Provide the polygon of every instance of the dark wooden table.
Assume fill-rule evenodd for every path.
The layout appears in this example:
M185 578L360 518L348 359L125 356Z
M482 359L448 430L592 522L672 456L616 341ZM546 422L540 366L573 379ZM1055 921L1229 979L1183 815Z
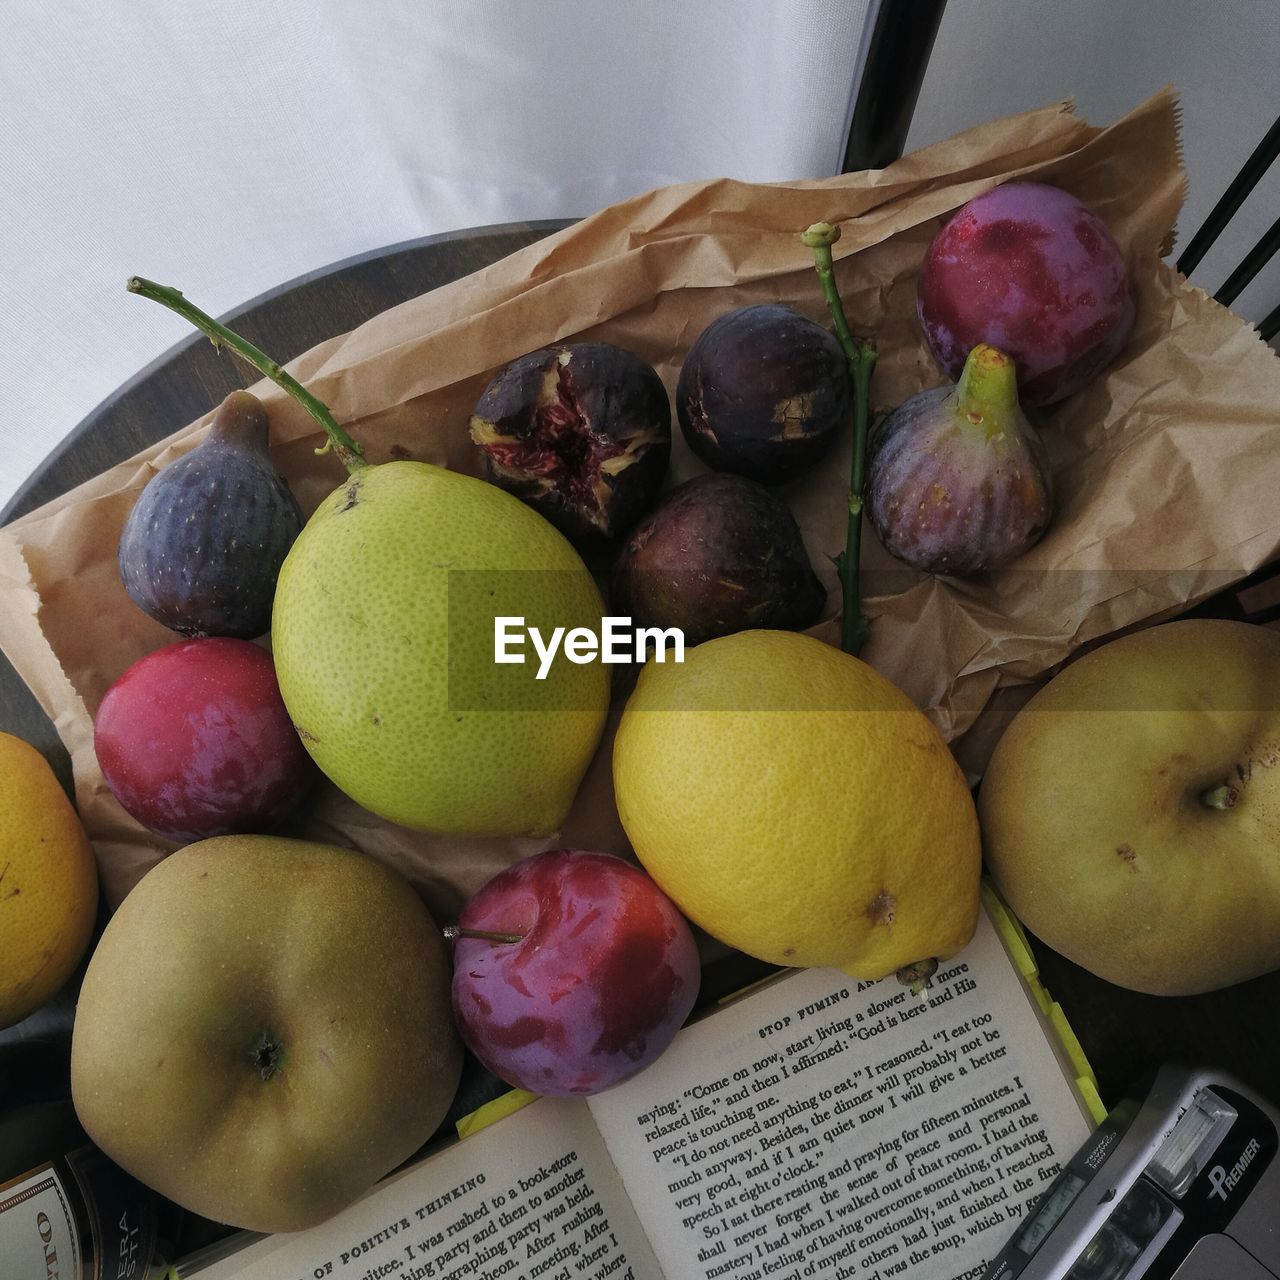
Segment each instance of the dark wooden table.
M1097 979L1043 947L1036 947L1043 978L1064 1008L1096 1070L1104 1100L1112 1104L1131 1081L1154 1064L1170 1058L1221 1066L1280 1103L1280 972L1209 996L1167 1000L1121 990ZM467 274L543 237L559 223L510 225L428 238L355 258L314 273L252 301L226 317L243 334L283 362L391 306ZM94 411L31 478L0 516L0 525L35 508L200 416L232 389L248 384L255 377L244 363L220 356L198 334L161 357ZM0 660L0 727L37 744L69 783L67 759L50 724L8 664ZM66 995L47 1012L17 1030L31 1033L47 1025L69 1025L71 1003ZM1224 612L1239 612L1227 601Z

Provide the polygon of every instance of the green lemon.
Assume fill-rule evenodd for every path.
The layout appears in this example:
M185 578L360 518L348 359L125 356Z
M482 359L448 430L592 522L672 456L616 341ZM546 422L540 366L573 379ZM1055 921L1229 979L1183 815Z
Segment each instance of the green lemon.
M293 545L279 573L273 605L271 641L281 693L298 733L318 765L341 790L380 817L418 829L473 835L551 834L562 823L603 731L611 684L604 666L590 658L589 632L599 646L603 604L592 576L566 539L531 508L487 482L411 460L372 465L324 404L264 353L167 286L132 276L127 289L168 307L284 389L316 420L350 475L317 509ZM498 633L515 630L516 642L501 646L523 662L498 662ZM529 652L535 631L545 640L543 654ZM561 646L559 658L547 659L551 637Z
M600 739L609 700L609 674L599 661L575 663L563 654L544 664L527 638L505 646L523 663L495 661L496 620L522 618L524 625L502 624L509 632L600 629L604 603L585 564L561 534L523 503L489 483L424 463L399 461L359 468L318 507L289 552L278 578L270 637L284 703L308 750L326 775L346 794L381 817L412 828L474 835L549 834L560 825Z

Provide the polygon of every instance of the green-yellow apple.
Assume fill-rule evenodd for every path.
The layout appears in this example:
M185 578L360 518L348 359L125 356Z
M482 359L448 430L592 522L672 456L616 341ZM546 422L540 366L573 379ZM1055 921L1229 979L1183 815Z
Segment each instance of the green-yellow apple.
M1015 913L1043 941L1083 967L1120 986L1155 994L1182 995L1218 989L1280 967L1280 635L1259 626L1216 620L1184 620L1147 629L1111 641L1066 667L1026 704L999 741L980 790L979 811L988 868Z
M72 1047L72 1097L85 1131L117 1164L174 1202L216 1221L263 1232L296 1231L331 1216L416 1151L434 1132L455 1096L462 1054L450 1013L449 962L443 937L410 884L371 858L350 850L268 836L227 836L200 841L168 857L143 878L115 912L89 962L77 1008Z

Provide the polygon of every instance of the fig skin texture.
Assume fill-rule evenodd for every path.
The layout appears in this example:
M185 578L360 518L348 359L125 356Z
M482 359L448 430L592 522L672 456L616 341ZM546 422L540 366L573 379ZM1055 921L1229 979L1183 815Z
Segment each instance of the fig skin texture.
M933 355L951 379L958 378L969 350L984 342L1008 353L1017 365L1021 402L1029 407L1058 401L1087 385L1117 356L1132 331L1136 314L1134 295L1123 256L1105 224L1077 199L1059 188L1035 182L1014 182L1001 185L962 206L939 231L926 252L918 278L916 311Z
M470 436L484 454L487 478L534 508L573 541L589 545L619 541L657 498L671 453L671 412L667 392L655 370L633 353L608 343L586 342L551 347L528 353L504 367L486 387L470 419Z
M959 385L928 390L906 400L878 426L869 443L866 511L879 539L891 554L916 568L937 574L968 575L1003 566L1033 546L1045 533L1053 513L1052 483L1043 444L1018 405L1015 369L1010 357L992 347L980 344L968 356Z
M826 591L812 568L798 525L782 498L747 477L715 472L701 475L680 486L634 530L619 555L612 583L611 602L615 613L631 617L637 626L683 629L687 645L751 628L801 630L817 621L826 602Z
M684 359L677 386L676 410L683 433L692 451L712 469L738 473L765 484L785 484L816 464L849 419L851 391L846 358L836 338L823 327L785 305L757 304L723 314L703 330Z
M224 636L250 640L269 631L275 586L280 566L304 522L298 503L267 453L268 420L260 400L245 390L229 394L218 409L204 441L158 473L146 484L125 522L118 549L119 572L127 594L147 615L185 637Z

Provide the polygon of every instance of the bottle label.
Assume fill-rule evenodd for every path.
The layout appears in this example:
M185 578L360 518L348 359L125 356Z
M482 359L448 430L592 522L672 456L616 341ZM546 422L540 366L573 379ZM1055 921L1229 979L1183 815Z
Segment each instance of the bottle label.
M157 1224L153 1198L135 1181L94 1148L85 1148L0 1186L0 1258L5 1262L4 1280L142 1280L153 1273Z
M0 1251L14 1280L86 1280L82 1269L81 1231L62 1179L52 1165L44 1165L0 1189Z

